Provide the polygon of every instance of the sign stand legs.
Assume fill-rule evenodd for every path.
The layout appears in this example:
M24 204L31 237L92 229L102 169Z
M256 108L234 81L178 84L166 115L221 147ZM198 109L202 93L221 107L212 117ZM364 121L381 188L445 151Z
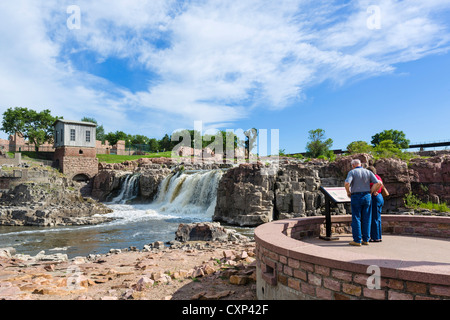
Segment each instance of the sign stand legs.
M333 237L332 234L332 228L331 215L330 206L331 208L330 201L331 203L330 197L326 196L325 202L325 206L326 226L326 236L319 236L319 238L323 240L332 241L339 240L339 238L337 237Z

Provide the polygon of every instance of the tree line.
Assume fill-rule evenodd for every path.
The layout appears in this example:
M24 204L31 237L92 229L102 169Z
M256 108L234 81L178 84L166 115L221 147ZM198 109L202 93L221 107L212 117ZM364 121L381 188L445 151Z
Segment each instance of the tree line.
M53 125L57 119L63 119L63 117L55 116L51 115L51 111L47 109L40 112L30 109L22 107L17 107L13 108L8 108L3 114L3 118L1 130L11 135L17 133L34 145L37 153L40 146L46 143L53 143L54 130ZM134 135L119 131L106 133L103 126L98 124L97 120L91 117L83 117L80 121L89 122L96 124L96 140L104 142L108 141L110 145L114 145L121 140L125 141L126 148L129 148L138 146L143 149L151 152L166 151L172 150L176 146L183 140L182 136L186 137L186 132L174 132L172 135L166 134L160 139L150 138L144 135ZM199 131L189 130L190 143L191 147L200 145L203 148L216 143L221 143L223 150L240 147L250 150L254 147L254 143L257 133L255 128L244 132L240 135L226 131L219 131L213 135L202 135Z
M53 125L55 121L64 117L52 116L50 110L46 109L40 112L30 109L21 107L9 108L4 112L1 130L11 135L18 133L34 145L37 152L42 144L53 141ZM80 121L95 123L97 127L96 132L96 139L103 142L107 141L113 146L120 140L125 141L126 147L139 146L151 152L166 151L173 150L180 142L180 137L186 137L186 132L175 132L171 135L165 134L161 139L151 138L144 135L133 135L120 131L105 133L103 125L99 125L94 118L84 117ZM403 150L408 148L410 142L402 131L391 129L372 135L371 145L364 141L353 141L347 147L347 152L351 154L358 153L370 153L376 158L394 156L402 158L405 154ZM230 131L219 131L212 135L203 135L198 131L188 129L191 148L200 146L203 148L220 143L223 151L243 147L249 152L254 148L258 131L254 128L244 132L240 135ZM309 131L306 156L312 158L320 158L332 160L336 157L331 149L334 141L330 138L326 138L325 131L321 128Z
M347 153L351 154L362 153L372 154L376 158L394 157L403 158L407 158L408 154L404 150L409 149L410 140L407 139L405 133L402 131L391 129L389 130L385 130L372 136L371 144L365 141L352 141L347 147ZM331 149L334 141L330 138L326 138L324 129L309 130L309 141L306 147L307 152L305 156L312 158L319 158L332 160L336 157L334 153Z

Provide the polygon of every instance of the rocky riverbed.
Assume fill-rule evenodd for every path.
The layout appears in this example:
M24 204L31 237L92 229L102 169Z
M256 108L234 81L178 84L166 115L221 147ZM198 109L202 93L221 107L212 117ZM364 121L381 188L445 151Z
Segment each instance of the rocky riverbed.
M15 253L13 249L8 248L0 249L0 300L181 300L252 300L256 298L255 279L256 262L254 256L255 243L246 237L232 237L233 232L225 231L230 236L226 239L207 241L192 241L164 243L158 241L145 246L141 250L134 247L122 249L111 249L108 254L74 258L69 260L65 254L46 254L42 252L35 256L27 256ZM204 234L205 224L200 224L200 231L194 234ZM184 226L182 232L190 232L195 229ZM216 231L222 228L215 225Z
M46 227L76 225L91 225L103 223L113 220L102 215L113 211L103 204L90 198L86 198L81 195L81 188L85 185L69 180L57 172L46 169L39 169L31 171L40 179L25 179L6 192L1 193L0 198L0 225L11 226L31 226ZM30 172L26 171L27 176L31 176Z

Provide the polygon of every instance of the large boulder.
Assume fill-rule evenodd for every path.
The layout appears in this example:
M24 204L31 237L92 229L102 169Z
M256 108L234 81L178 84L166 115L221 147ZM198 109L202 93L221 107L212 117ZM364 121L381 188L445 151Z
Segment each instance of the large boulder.
M155 169L149 170L150 169L141 170L140 181L139 180L140 186L140 194L143 199L153 200L156 195L158 191L159 186L164 179L172 172L170 169L156 165Z
M374 165L377 171L377 173L382 179L385 186L391 195L385 200L384 210L394 210L404 206L404 201L405 195L411 192L411 181L415 179L415 172L409 168L407 163L399 159L391 158L384 158L376 161Z
M120 188L121 181L124 176L131 173L126 171L109 169L101 170L94 178L92 193L92 197L101 201L105 201L108 195L115 190Z
M206 222L202 223L180 224L175 234L175 240L180 242L195 241L227 241L242 240L246 241L248 238L239 234L237 234L235 230L227 229L218 223L210 222Z

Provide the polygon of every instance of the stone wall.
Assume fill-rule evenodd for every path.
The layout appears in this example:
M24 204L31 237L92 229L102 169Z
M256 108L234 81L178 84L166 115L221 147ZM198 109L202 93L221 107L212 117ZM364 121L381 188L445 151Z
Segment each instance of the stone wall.
M98 158L91 158L69 157L64 157L61 168L63 173L72 178L77 175L80 174L88 176L88 178L93 178L98 172Z
M308 245L300 240L317 236L323 228L324 218L314 217L287 220L263 225L255 229L257 267L257 295L259 299L342 300L366 299L373 300L441 300L450 298L450 275L445 264L429 264L422 268L417 262L415 267L402 267L397 260L364 259L353 254L331 248ZM438 217L395 216L383 216L383 233L391 232L397 234L436 236L450 238L450 218ZM380 288L371 288L367 285L369 276L368 267L378 263L381 271ZM343 228L350 223L350 216L341 216L333 219L335 229Z
M93 178L98 172L98 160L96 157L96 148L65 147L60 147L62 148L57 148L54 154L54 162L61 172L72 178L78 174L82 174L88 176L88 178Z

